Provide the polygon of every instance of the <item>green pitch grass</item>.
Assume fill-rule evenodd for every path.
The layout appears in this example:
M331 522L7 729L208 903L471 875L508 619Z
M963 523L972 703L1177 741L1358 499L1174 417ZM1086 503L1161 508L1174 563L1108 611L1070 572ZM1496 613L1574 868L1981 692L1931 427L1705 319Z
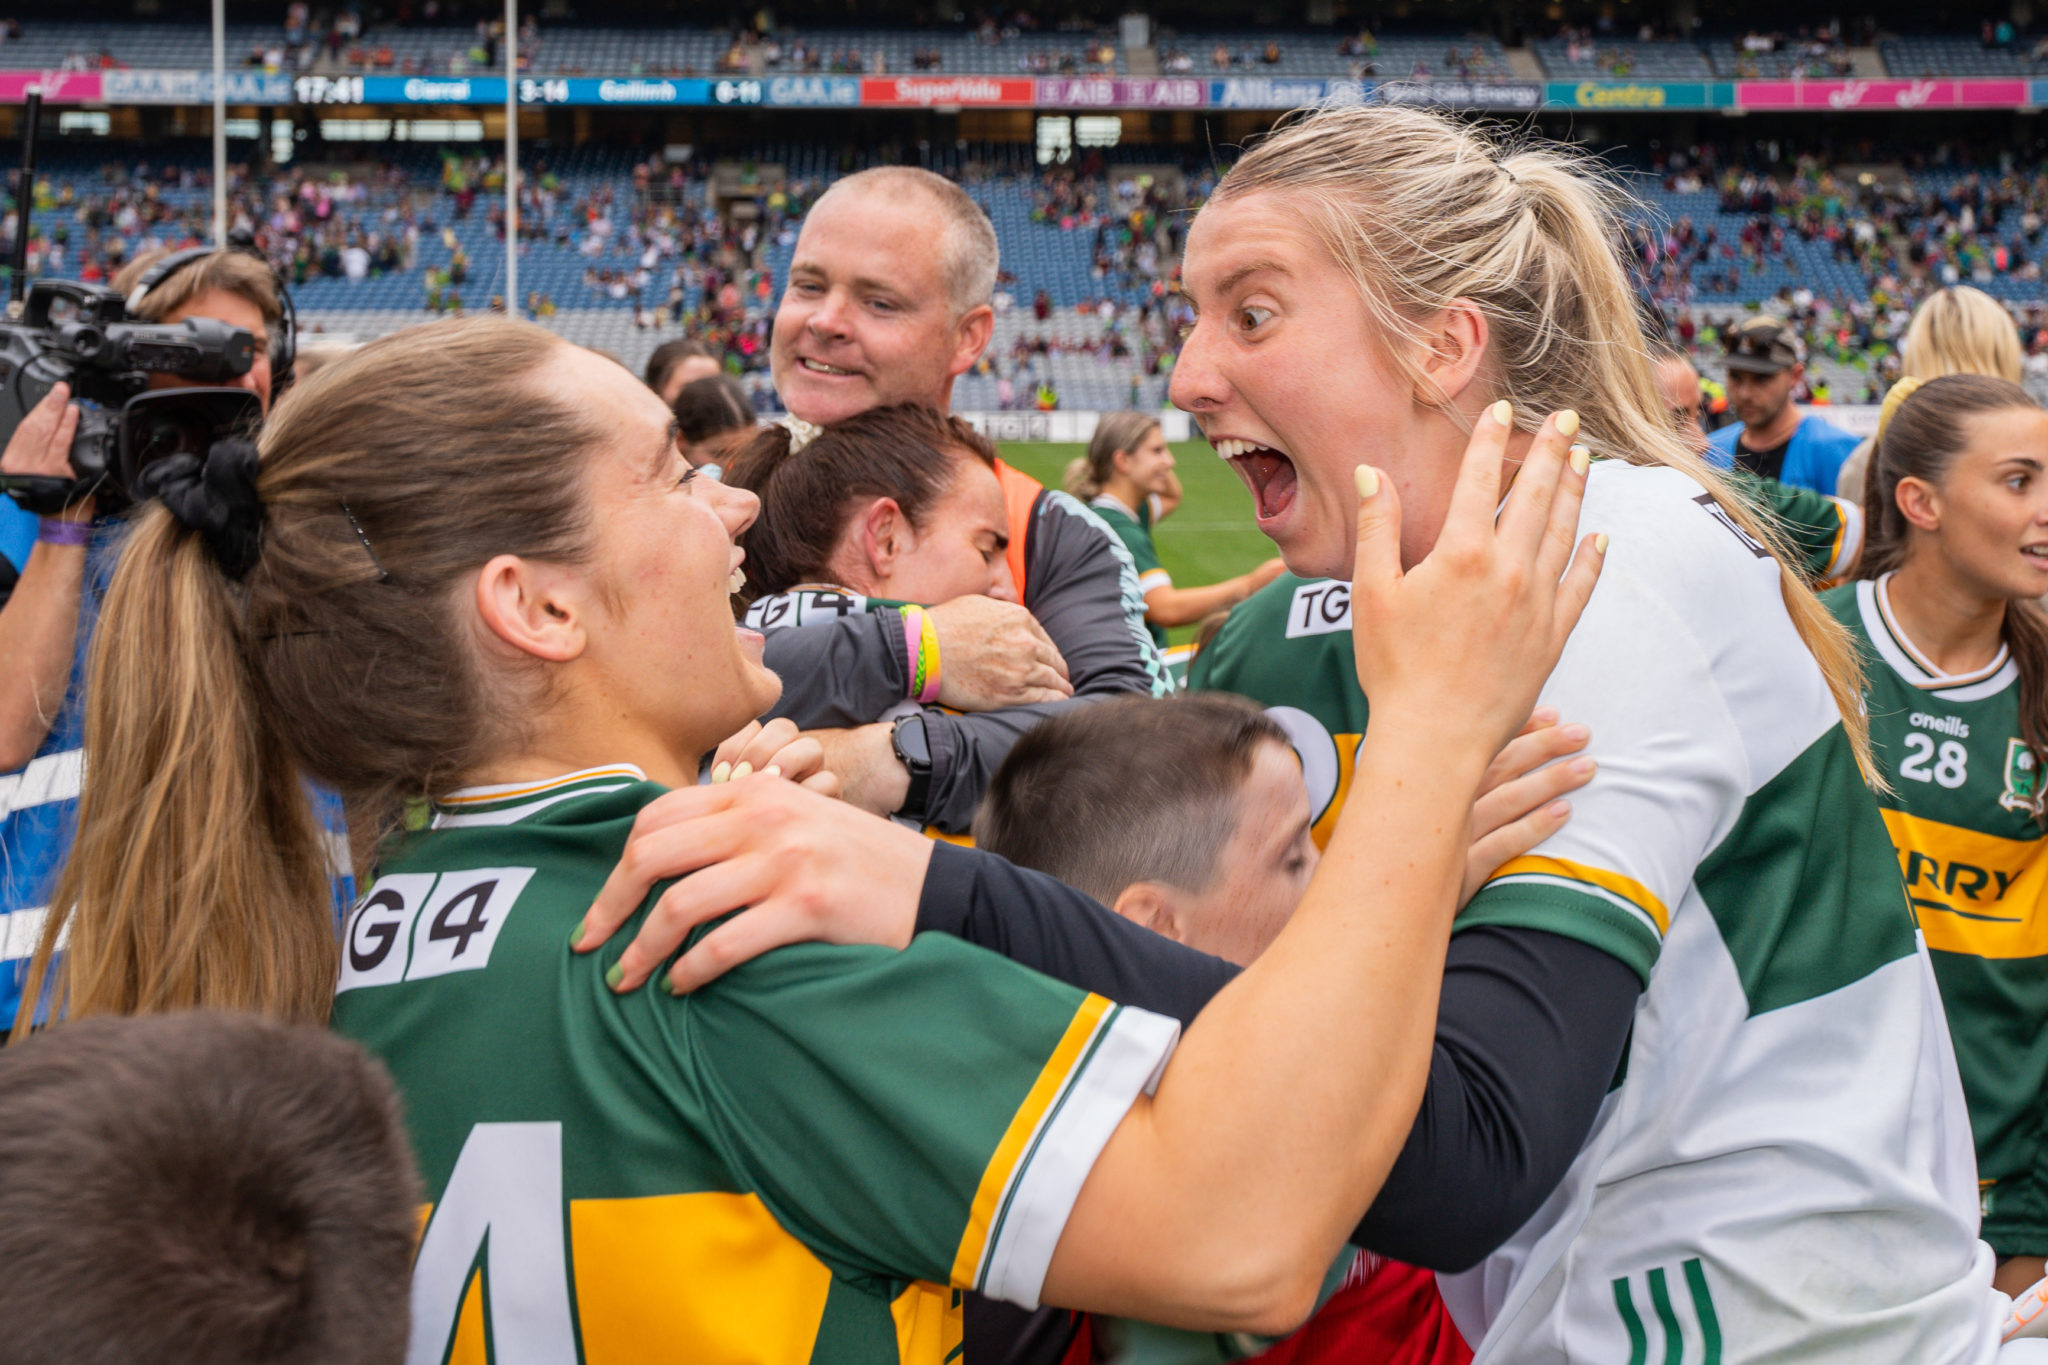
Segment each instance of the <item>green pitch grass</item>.
M1272 544L1256 527L1251 497L1235 473L1202 441L1174 443L1177 470L1185 493L1181 507L1153 531L1162 562L1178 586L1205 585L1251 569L1276 552ZM1085 453L1084 445L1055 443L1003 443L1002 458L1051 487L1060 487L1068 462ZM1174 644L1192 640L1197 627L1187 626L1169 632Z

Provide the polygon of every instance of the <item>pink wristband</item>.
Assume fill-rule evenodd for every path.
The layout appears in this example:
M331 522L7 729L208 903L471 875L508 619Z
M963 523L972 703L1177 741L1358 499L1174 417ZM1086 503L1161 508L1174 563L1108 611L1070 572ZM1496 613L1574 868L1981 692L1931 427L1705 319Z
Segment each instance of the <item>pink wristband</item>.
M911 700L918 700L919 684L917 673L922 637L922 609L915 606L905 606L899 613L903 625L906 653L906 697Z
M69 521L43 516L39 521L37 540L42 543L67 546L84 546L90 544L92 528L90 521Z

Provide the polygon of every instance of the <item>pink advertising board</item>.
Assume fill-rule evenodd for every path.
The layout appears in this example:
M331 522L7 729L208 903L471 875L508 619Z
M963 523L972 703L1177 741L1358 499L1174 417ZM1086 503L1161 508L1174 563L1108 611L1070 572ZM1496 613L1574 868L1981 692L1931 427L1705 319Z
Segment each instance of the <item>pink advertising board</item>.
M22 104L31 86L40 86L46 103L90 103L100 101L102 93L101 73L95 72L38 71L0 71L0 103Z
M1736 107L1751 109L1860 110L1987 107L2017 107L2028 103L2028 83L2021 79L1852 79L1848 80L1748 81L1736 83Z

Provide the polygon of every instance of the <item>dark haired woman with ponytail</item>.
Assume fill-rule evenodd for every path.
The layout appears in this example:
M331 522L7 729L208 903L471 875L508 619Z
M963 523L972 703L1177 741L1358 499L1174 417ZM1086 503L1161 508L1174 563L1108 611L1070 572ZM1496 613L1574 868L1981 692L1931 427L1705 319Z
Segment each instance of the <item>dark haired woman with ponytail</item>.
M2010 381L1962 373L1926 381L1901 402L1877 438L1866 496L1867 542L1856 582L1823 595L1866 654L1866 697L1874 756L1890 793L1879 793L1917 919L1930 949L1969 1103L1982 1191L1983 1237L2001 1257L1996 1286L2014 1295L2041 1278L2048 1247L2048 917L2041 909L2048 884L2048 839L2044 839L2040 757L2048 751L2048 621L2034 601L2048 591L2048 413Z

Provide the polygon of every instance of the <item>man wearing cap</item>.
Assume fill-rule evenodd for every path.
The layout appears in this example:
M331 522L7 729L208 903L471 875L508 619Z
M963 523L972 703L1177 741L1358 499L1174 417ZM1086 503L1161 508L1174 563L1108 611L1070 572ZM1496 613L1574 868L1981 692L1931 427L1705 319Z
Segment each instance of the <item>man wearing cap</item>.
M1858 444L1858 438L1813 414L1802 415L1790 398L1804 371L1793 334L1783 320L1758 315L1726 333L1727 394L1738 421L1711 434L1711 459L1722 468L1735 466L1769 479L1833 495L1839 468Z

